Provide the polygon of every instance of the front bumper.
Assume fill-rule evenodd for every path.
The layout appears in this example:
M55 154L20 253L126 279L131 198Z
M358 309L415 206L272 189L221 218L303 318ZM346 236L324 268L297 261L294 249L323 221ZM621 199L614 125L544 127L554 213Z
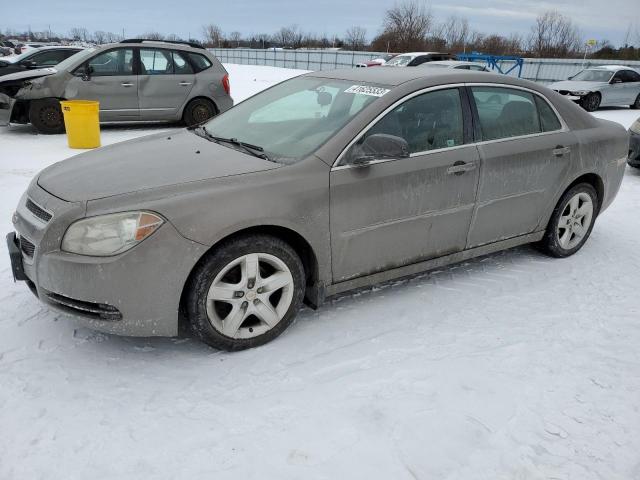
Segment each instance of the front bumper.
M630 131L629 130L630 135L629 146L629 153L628 157L627 162L630 166L638 168L640 167L640 134Z
M60 243L66 229L73 221L84 216L84 205L59 200L33 183L21 200L13 220L16 231L32 248L20 248L22 272L28 283L32 284L39 299L59 311L72 315L80 323L90 328L110 333L131 336L174 336L178 334L178 313L183 287L195 263L206 252L206 247L186 239L168 222L147 239L127 252L111 257L90 257L60 251ZM44 222L33 214L26 206L27 199L53 214L51 220ZM15 253L20 244L14 241L14 248L10 249L14 274L19 280L21 269Z
M16 100L8 95L0 93L0 126L7 126L10 122L12 113Z

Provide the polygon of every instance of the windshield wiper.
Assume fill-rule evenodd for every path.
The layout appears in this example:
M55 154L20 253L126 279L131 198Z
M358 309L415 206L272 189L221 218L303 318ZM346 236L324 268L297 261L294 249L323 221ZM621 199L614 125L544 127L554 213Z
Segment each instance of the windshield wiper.
M265 153L263 147L240 141L236 138L228 138L216 136L207 131L202 125L194 130L201 136L211 141L218 143L228 143L242 148L247 153L260 158L270 161L274 161Z

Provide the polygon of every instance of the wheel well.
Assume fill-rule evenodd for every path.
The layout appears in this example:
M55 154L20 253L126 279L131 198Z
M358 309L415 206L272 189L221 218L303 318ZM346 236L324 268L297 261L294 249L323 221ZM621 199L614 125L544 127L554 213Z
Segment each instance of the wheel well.
M587 183L594 187L596 191L598 198L598 213L600 210L601 206L604 199L604 184L602 180L598 175L593 173L589 173L581 176L574 180L565 190L566 191L578 184L583 183Z
M304 267L306 278L305 302L314 308L319 304L318 295L318 264L316 256L311 246L306 239L296 232L288 228L274 225L272 226L267 225L247 228L229 235L221 239L204 253L200 259L196 262L183 286L180 302L179 313L179 325L181 333L187 330L188 323L184 301L187 290L191 281L191 277L193 272L203 259L218 247L221 243L247 235L258 234L270 235L278 238L284 241L293 248L300 258Z

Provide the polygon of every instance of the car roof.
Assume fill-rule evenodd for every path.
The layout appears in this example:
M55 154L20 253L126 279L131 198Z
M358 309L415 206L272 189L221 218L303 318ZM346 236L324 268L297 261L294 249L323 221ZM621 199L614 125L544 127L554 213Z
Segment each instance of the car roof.
M424 84L420 88L445 84L468 83L478 82L483 83L496 83L508 85L523 86L531 88L535 83L513 77L486 72L457 69L434 69L427 74L424 69L418 68L355 68L351 69L326 70L305 74L304 76L319 78L326 78L392 86L397 86L409 82L419 80ZM541 87L537 84L536 89Z
M600 66L595 66L586 68L586 70L603 70L608 71L629 70L636 70L632 67L631 67L623 65L598 65Z
M70 49L81 50L85 48L80 46L64 45L48 45L46 46L40 46L36 47L38 51L56 49Z
M101 45L95 48L100 49L118 47L138 47L142 48L147 47L168 48L176 50L181 50L202 53L209 51L204 48L193 47L184 43L174 43L170 41L154 40L146 40L142 41L119 42Z
M412 56L431 55L442 55L447 53L441 52L408 52L396 56Z

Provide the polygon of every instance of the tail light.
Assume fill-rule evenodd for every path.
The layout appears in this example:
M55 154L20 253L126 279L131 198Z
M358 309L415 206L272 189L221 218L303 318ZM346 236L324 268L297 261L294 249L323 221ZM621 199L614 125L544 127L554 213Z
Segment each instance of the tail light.
M226 73L222 79L222 84L225 91L229 96L230 94L230 88L229 75L227 74Z

